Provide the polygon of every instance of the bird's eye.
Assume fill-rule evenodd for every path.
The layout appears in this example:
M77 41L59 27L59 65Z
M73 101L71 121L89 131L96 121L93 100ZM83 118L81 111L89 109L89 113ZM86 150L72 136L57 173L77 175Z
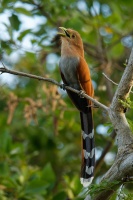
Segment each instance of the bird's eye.
M74 39L76 37L73 33L71 37Z

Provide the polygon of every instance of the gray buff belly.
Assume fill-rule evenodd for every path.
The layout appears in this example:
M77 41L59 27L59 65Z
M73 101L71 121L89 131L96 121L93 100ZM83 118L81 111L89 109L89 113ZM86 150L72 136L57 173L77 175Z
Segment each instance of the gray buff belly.
M80 87L77 74L77 69L79 62L79 58L75 57L61 57L59 64L60 69L68 85L76 89L80 89Z

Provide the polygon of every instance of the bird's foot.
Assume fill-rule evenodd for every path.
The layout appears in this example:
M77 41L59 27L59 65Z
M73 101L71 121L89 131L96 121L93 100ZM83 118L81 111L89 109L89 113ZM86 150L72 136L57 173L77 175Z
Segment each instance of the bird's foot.
M84 94L86 93L82 90L80 90L78 94L80 97L80 98L84 98L83 95Z
M65 86L67 86L67 85L63 83L63 84L60 85L60 88L64 90L66 90Z

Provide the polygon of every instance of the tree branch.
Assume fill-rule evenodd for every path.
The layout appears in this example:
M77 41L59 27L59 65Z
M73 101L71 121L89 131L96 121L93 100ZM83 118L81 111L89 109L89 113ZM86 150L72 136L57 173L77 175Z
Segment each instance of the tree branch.
M1 74L5 73L14 74L12 75L17 75L30 78L39 80L40 81L45 81L56 85L60 87L62 87L62 84L61 84L54 80L50 78L44 78L44 77L31 74L23 72L21 72L14 70L10 70L3 65L5 67L0 68L0 70ZM84 90L82 93L82 97L86 98L86 99L90 100L99 107L107 111L108 111L108 107L107 107L103 104L99 102L93 98L84 93ZM75 89L68 86L64 86L64 88L80 95L81 93L81 91Z
M129 146L124 147L123 151L118 151L118 153L114 163L112 166L104 176L102 179L101 184L105 181L109 183L115 183L115 181L118 181L118 183L116 183L114 187L112 184L112 187L108 188L108 183L107 185L107 189L105 186L105 189L100 192L93 197L93 200L102 200L100 199L108 200L113 193L118 189L120 185L124 182L123 177L130 176L132 176L133 174L133 169L132 165L133 157L133 144L131 145L127 145ZM100 184L99 185L100 187Z
M111 167L103 177L99 185L99 187L101 186L104 181L109 183L113 182L118 181L118 184L117 184L113 187L108 188L108 183L107 186L104 190L102 189L99 193L95 193L92 198L92 196L88 195L85 200L99 200L103 199L106 200L110 198L110 197L118 188L123 182L123 178L127 176L132 177L133 175L133 136L128 123L126 119L123 106L120 101L121 100L126 100L129 95L130 92L133 85L133 49L132 49L131 53L127 67L126 67L120 82L118 86L116 91L109 109L108 112L110 119L114 127L117 136L118 152L114 163Z
M118 86L115 94L113 98L112 102L110 106L109 112L109 116L111 120L115 130L117 134L118 148L122 147L125 145L133 143L133 136L128 123L125 116L124 109L125 109L120 101L120 100L125 101L128 97L130 92L133 85L133 48L131 52L131 53L127 67L126 67L120 82Z

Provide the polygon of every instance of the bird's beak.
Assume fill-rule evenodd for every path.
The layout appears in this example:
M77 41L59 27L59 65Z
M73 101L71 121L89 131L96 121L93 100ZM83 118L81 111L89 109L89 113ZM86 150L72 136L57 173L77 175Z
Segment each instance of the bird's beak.
M59 29L60 29L64 32L58 32L59 35L63 37L67 37L65 36L69 37L70 37L70 36L66 28L62 27L59 27Z

